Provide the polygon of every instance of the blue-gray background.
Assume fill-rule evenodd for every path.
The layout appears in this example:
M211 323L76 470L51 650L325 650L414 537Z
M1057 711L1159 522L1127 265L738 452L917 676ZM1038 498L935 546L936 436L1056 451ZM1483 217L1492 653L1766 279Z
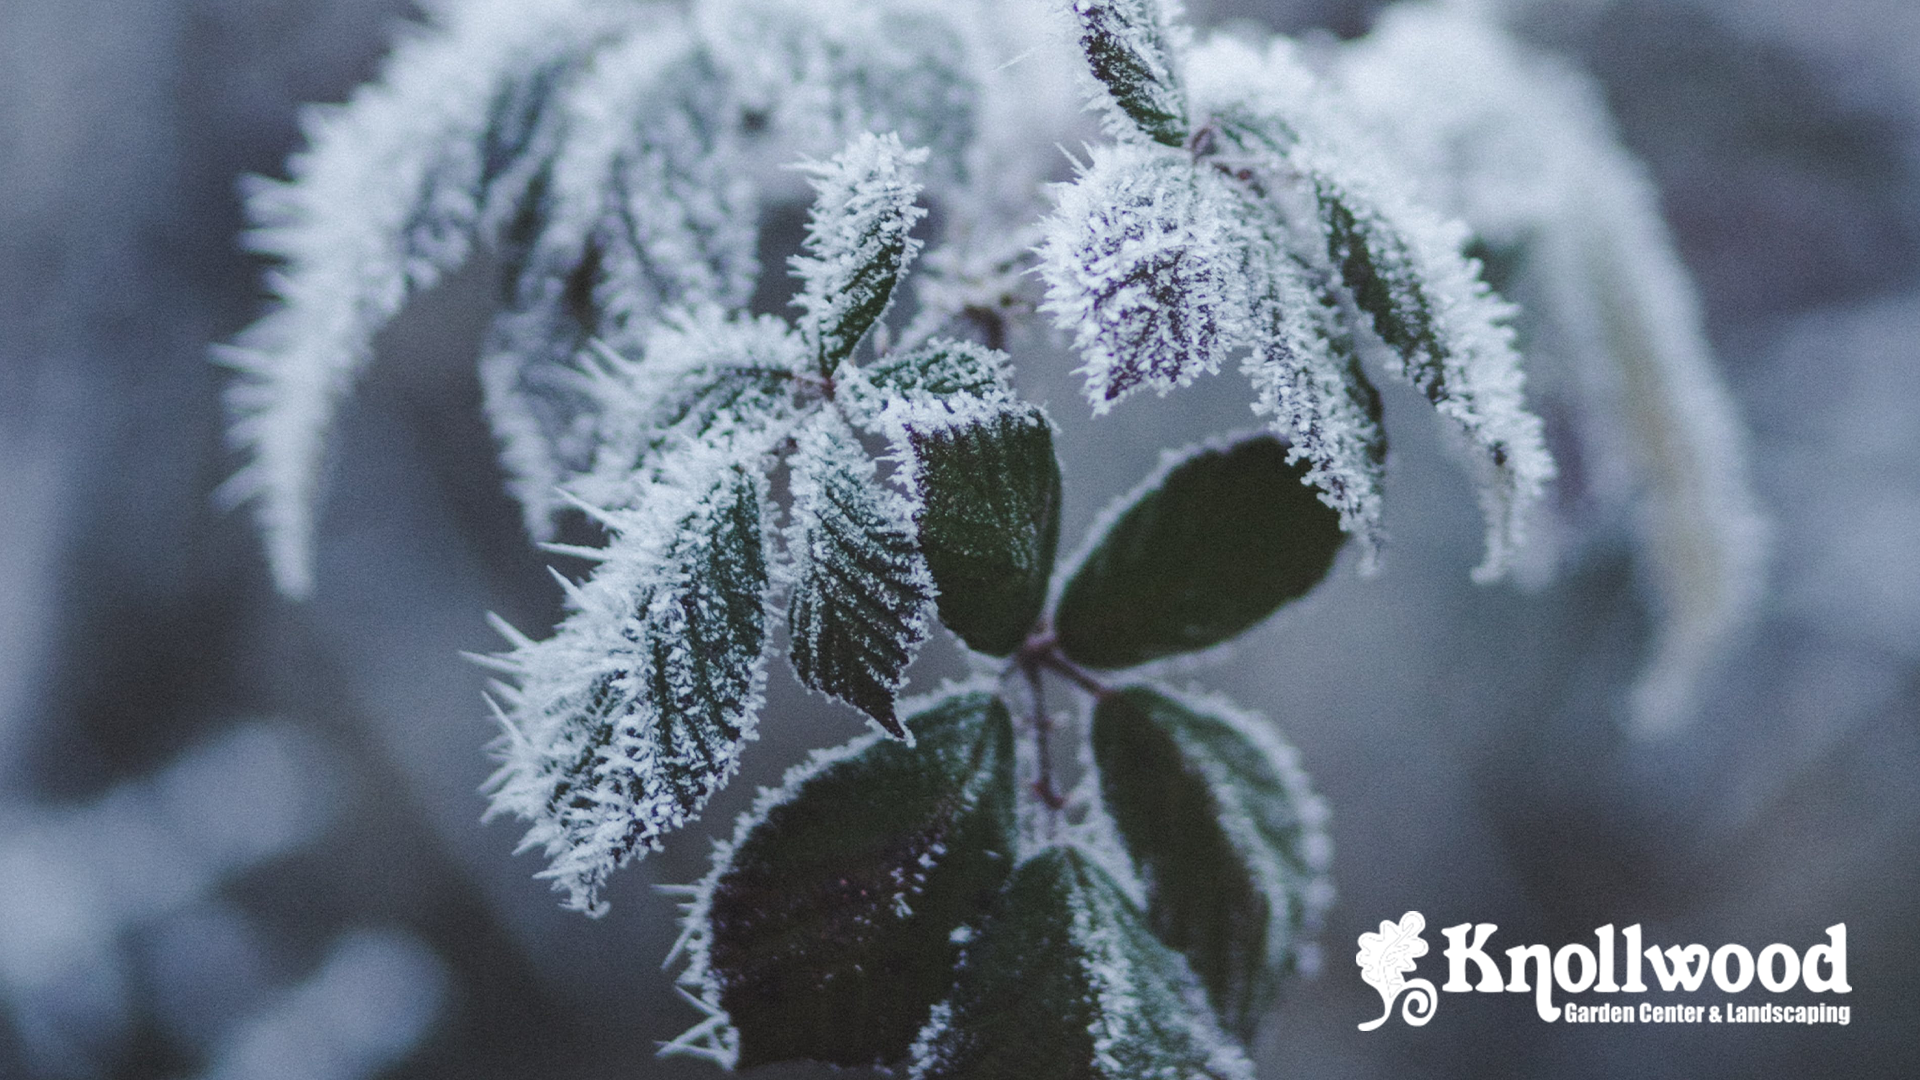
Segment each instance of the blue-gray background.
M390 333L338 436L315 598L293 606L272 595L249 520L213 510L208 493L231 469L209 349L259 314L261 266L239 250L238 176L281 171L303 101L337 101L373 71L406 4L389 0L0 0L0 1077L587 1077L715 1075L701 1062L654 1060L653 1046L696 1020L657 967L673 935L671 902L648 887L700 874L707 842L696 834L620 877L604 922L559 912L506 823L482 827L482 674L456 653L496 647L484 611L534 629L552 624L558 599L501 488L471 371L492 282L470 272L423 299ZM1395 424L1388 572L1363 582L1350 573L1262 629L1204 679L1282 724L1333 806L1338 888L1319 978L1296 984L1257 1046L1263 1077L1920 1076L1920 299L1920 7L1907 0L1539 0L1516 17L1531 37L1571 55L1603 81L1628 143L1650 161L1756 448L1755 472L1776 533L1769 600L1690 731L1655 745L1627 741L1611 719L1650 625L1624 552L1603 550L1544 593L1469 585L1480 532L1467 491L1422 422ZM1581 941L1600 923L1644 923L1651 941L1811 945L1832 922L1848 924L1853 1024L1824 1028L1584 1028L1540 1023L1523 997L1444 996L1429 1027L1355 1031L1380 1005L1350 964L1355 935L1414 908L1434 927L1470 920L1500 923L1499 943ZM1245 421L1243 389L1207 387L1090 422L1060 356L1027 356L1022 377L1063 424L1070 539L1168 445ZM803 752L859 730L847 713L776 680L760 743L711 825ZM1214 1L1194 15L1353 35L1369 22L1372 0Z

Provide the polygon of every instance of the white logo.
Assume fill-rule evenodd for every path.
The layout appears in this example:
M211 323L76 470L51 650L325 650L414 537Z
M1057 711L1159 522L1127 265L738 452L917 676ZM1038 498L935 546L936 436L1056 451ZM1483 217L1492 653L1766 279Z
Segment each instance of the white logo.
M1395 1003L1403 992L1407 995L1400 1014L1409 1025L1422 1026L1431 1019L1437 1005L1437 993L1432 983L1425 979L1406 979L1405 975L1416 968L1416 959L1430 950L1421 933L1425 925L1424 915L1416 911L1408 911L1397 924L1383 920L1379 933L1362 933L1358 939L1359 951L1356 958L1363 980L1379 991L1384 1003L1384 1012L1378 1019L1358 1025L1360 1031L1374 1031L1390 1017Z
M1443 929L1448 978L1438 989L1429 980L1407 978L1430 947L1421 935L1427 922L1419 911L1408 911L1396 922L1381 922L1379 932L1360 934L1356 959L1363 980L1380 994L1385 1009L1379 1018L1358 1025L1360 1031L1375 1031L1391 1017L1396 1001L1407 1024L1420 1027L1433 1018L1439 993L1531 993L1542 1021L1588 1023L1850 1023L1851 1007L1841 1004L1742 1003L1730 996L1760 990L1779 995L1800 988L1815 994L1848 995L1846 924L1828 926L1825 939L1801 951L1782 943L1769 944L1756 953L1742 944L1646 946L1639 923L1618 932L1611 922L1594 930L1593 947L1575 941L1553 950L1543 943L1506 947L1507 970L1505 974L1487 943L1498 928L1490 923L1464 923ZM1724 1001L1575 1001L1555 1004L1553 995L1645 994L1654 989L1641 977L1650 972L1663 995L1703 993L1709 975Z

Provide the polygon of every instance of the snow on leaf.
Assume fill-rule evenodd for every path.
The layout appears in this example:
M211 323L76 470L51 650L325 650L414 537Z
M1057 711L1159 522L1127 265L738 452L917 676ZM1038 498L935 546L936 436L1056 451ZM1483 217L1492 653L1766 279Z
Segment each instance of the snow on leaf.
M1081 45L1099 89L1094 102L1107 113L1106 128L1119 138L1137 133L1168 147L1180 147L1188 137L1186 99L1177 74L1174 46L1181 44L1172 25L1179 14L1178 5L1167 0L1073 0L1071 6L1081 25Z
M1048 294L1042 307L1062 330L1072 333L1095 412L1105 412L1120 398L1147 386L1164 393L1215 369L1238 339L1236 277L1240 264L1236 203L1213 170L1196 171L1185 155L1150 146L1124 145L1093 148L1091 161L1074 183L1057 187L1057 207L1046 225L1039 255Z
M1032 856L1015 871L991 914L968 942L951 999L935 1009L914 1045L909 1075L914 1080L969 1080L1005 1077L1086 1077L1101 1080L1251 1080L1254 1072L1241 1047L1222 1031L1206 1003L1205 994L1180 956L1156 939L1124 892L1094 861L1074 847L1054 846Z
M574 495L602 508L634 505L637 483L649 475L663 455L693 447L749 440L769 446L802 404L801 380L807 373L808 357L799 339L777 317L730 315L710 307L665 313L631 358L609 348L600 349L580 384L596 402L592 432L595 454L591 470L570 485Z
M934 594L933 580L918 549L911 504L899 492L879 483L874 464L838 412L825 408L801 429L791 460L793 522L788 535L793 590L789 613L792 664L802 683L855 705L896 738L908 737L895 715L895 696L905 680L905 670L929 632L928 613Z
M1422 392L1462 441L1473 465L1488 529L1486 558L1473 574L1478 581L1504 576L1523 538L1527 518L1555 469L1542 438L1540 421L1524 406L1522 371L1508 322L1513 310L1490 292L1464 251L1466 231L1412 202L1371 148L1356 138L1328 88L1308 72L1284 41L1262 53L1226 37L1202 45L1191 60L1197 111L1262 135L1235 139L1235 149L1253 160L1220 164L1249 173L1292 178L1307 194L1307 207L1290 211L1318 242L1303 254L1322 261L1336 276L1378 340L1387 346L1384 366Z
M928 0L704 0L693 11L704 43L731 78L746 122L764 135L766 156L779 167L799 157L826 155L868 132L895 132L904 145L929 148L932 178L942 183L962 181L977 127L980 66L972 54L969 7Z
M570 614L550 639L524 642L499 660L514 682L500 687L508 733L496 744L503 763L490 781L492 814L510 813L532 822L520 848L542 848L552 863L542 875L568 894L566 906L598 916L606 909L598 894L611 872L693 818L736 770L741 743L754 737L765 674L765 624L769 590L766 482L753 440L726 446L695 445L663 463L629 510L604 514L614 535L594 576L585 585L568 587Z
M508 247L512 288L507 306L496 319L481 364L489 412L531 531L543 536L555 511L552 491L591 466L598 401L580 388L576 367L587 342L598 337L627 347L639 343L663 310L709 304L732 308L745 303L754 282L756 194L743 170L734 107L724 79L678 21L664 20L597 54L566 100L569 138L538 186Z
M1666 730L1687 718L1705 668L1750 615L1762 585L1765 530L1748 474L1744 437L1731 396L1715 369L1695 294L1660 215L1658 195L1641 167L1618 142L1598 87L1562 62L1533 52L1484 19L1439 6L1407 6L1385 16L1367 40L1342 50L1337 76L1358 117L1381 133L1381 143L1435 204L1464 218L1483 249L1505 253L1513 271L1502 289L1522 304L1517 326L1530 359L1529 394L1543 401L1553 442L1578 446L1581 468L1563 478L1524 559L1540 577L1592 540L1624 526L1632 530L1663 616L1655 647L1632 697L1634 727L1643 732Z
M908 235L927 211L914 204L921 187L909 170L927 160L927 149L906 150L896 135L861 134L830 161L809 167L816 198L808 225L807 254L793 258L793 271L803 285L796 303L803 309L800 330L817 352L820 373L829 374L887 308L897 281L922 244Z
M732 840L715 851L713 871L694 889L683 924L687 968L679 979L709 1011L727 1019L709 1042L730 1054L735 1068L803 1057L851 1066L898 1061L932 1006L949 991L965 927L978 921L1011 868L1014 818L1013 733L1005 705L986 687L971 684L904 705L917 740L910 745L869 734L796 766L778 789L763 789L751 810L739 818Z
M370 356L372 337L413 294L465 260L475 239L487 239L507 223L543 155L552 150L543 104L567 58L588 48L609 23L608 8L583 0L480 0L445 9L439 28L403 40L377 81L361 88L347 105L308 114L308 147L290 160L291 182L256 181L249 192L250 246L283 264L270 279L278 304L217 356L240 373L228 392L232 442L251 458L222 491L228 500L256 500L276 584L286 595L303 596L312 585L312 539L323 444L337 408Z
M1306 937L1313 931L1333 892L1325 874L1331 851L1324 804L1314 793L1293 749L1277 736L1268 722L1222 701L1147 685L1121 690L1095 704L1092 737L1103 800L1147 888L1147 921L1163 941L1186 955L1227 1025L1247 1038L1272 1001L1280 975L1300 965Z

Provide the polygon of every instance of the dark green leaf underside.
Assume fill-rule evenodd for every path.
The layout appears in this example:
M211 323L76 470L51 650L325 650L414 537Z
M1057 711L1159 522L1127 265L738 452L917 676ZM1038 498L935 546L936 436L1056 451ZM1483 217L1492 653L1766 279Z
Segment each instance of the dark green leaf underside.
M1149 891L1148 922L1163 941L1183 953L1206 988L1216 1010L1242 1038L1250 1038L1273 993L1300 928L1307 886L1315 878L1304 850L1306 831L1279 763L1234 724L1150 688L1136 686L1103 699L1096 705L1092 735L1103 798Z
M1013 840L1013 737L1006 708L991 695L976 693L947 698L909 720L919 744L878 741L804 779L790 799L775 806L735 849L711 896L709 964L720 989L720 1002L740 1035L739 1067L803 1058L851 1066L900 1060L933 1004L947 994L960 947L951 940L955 928L978 919L1008 874Z
M1016 405L974 421L917 428L908 424L907 440L922 504L918 519L921 545L939 592L938 610L941 620L975 650L994 656L1009 655L1024 641L1043 607L1058 540L1061 475L1053 450L1051 424L1036 406Z
M1217 645L1259 622L1283 604L1305 594L1325 576L1343 539L1337 514L1302 483L1307 464L1288 464L1286 444L1268 433L1194 453L1131 501L1074 572L1063 592L1055 622L1062 649L1073 661L1096 668L1121 668Z
M1144 1077L1200 1078L1247 1075L1232 1066L1244 1063L1188 992L1191 977L1178 957L1157 940L1113 880L1077 850L1062 847L1036 855L1015 872L992 915L968 949L945 1020L923 1037L916 1075L930 1080L1123 1080ZM1123 984L1129 992L1115 995L1101 984L1106 977Z

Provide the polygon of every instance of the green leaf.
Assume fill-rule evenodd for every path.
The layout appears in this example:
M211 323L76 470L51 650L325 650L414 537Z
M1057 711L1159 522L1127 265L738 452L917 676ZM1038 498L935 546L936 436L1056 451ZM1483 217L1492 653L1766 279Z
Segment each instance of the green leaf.
M814 167L817 198L808 224L807 255L793 259L793 269L803 286L795 302L803 308L802 331L817 350L820 373L830 373L886 310L898 281L921 245L909 233L927 211L914 203L921 188L911 169L927 160L926 149L906 150L895 135L861 134L830 162Z
M1206 988L1216 1010L1242 1038L1249 1038L1329 892L1324 875L1330 848L1323 828L1325 811L1298 765L1295 752L1262 721L1221 702L1193 699L1155 688L1132 687L1103 698L1095 706L1092 738L1103 798L1148 889L1147 921L1162 940L1183 953Z
M833 410L823 410L801 434L792 460L794 526L787 545L795 560L794 587L790 608L791 660L802 683L859 707L896 738L906 736L895 715L895 697L909 665L928 632L927 610L933 601L934 583L919 551L908 500L876 480L874 465L852 431Z
M1169 147L1181 147L1187 136L1186 98L1176 79L1159 0L1079 0L1073 6L1082 24L1081 44L1095 77L1106 89L1115 107L1144 135Z
M1076 848L1055 847L1033 857L1015 872L994 910L967 949L951 999L936 1010L914 1046L912 1080L1134 1080L1140 1078L1251 1080L1252 1069L1240 1047L1219 1029L1195 980L1180 957L1155 938L1130 900L1109 875Z
M571 612L552 638L537 643L517 636L518 648L494 664L514 678L514 685L498 687L508 706L490 813L511 813L532 822L522 847L542 847L553 863L543 874L569 893L568 906L597 915L605 909L597 894L613 871L694 818L737 769L741 745L754 736L765 678L765 627L769 585L764 476L731 457L729 448L702 447L676 463L672 474L647 485L635 509L605 514L615 535L591 581L568 589Z
M1410 243L1379 215L1353 198L1350 193L1324 177L1314 184L1318 208L1327 235L1329 256L1361 311L1368 315L1377 334L1407 362L1412 380L1435 403L1445 397L1443 361L1448 351L1438 332L1433 302L1414 267Z
M1262 620L1281 605L1306 593L1326 575L1343 540L1338 515L1301 482L1308 466L1289 463L1286 443L1264 432L1224 445L1209 445L1172 460L1105 515L1108 524L1074 570L1063 591L1054 620L1060 646L1070 659L1094 668L1121 668L1221 643Z
M993 403L960 395L948 408L937 405L908 410L899 423L918 503L917 521L921 546L938 590L939 618L974 650L994 656L1008 655L1023 643L1042 610L1057 546L1062 479L1053 448L1051 423L1039 407L1010 400Z
M982 915L1010 870L1014 827L1013 734L1006 707L988 691L948 695L910 718L917 745L866 736L791 771L782 789L764 792L754 811L742 817L733 844L721 850L688 918L692 963L682 980L731 1019L740 1068L801 1057L852 1066L902 1059L932 1006L948 993L960 947L954 932Z

